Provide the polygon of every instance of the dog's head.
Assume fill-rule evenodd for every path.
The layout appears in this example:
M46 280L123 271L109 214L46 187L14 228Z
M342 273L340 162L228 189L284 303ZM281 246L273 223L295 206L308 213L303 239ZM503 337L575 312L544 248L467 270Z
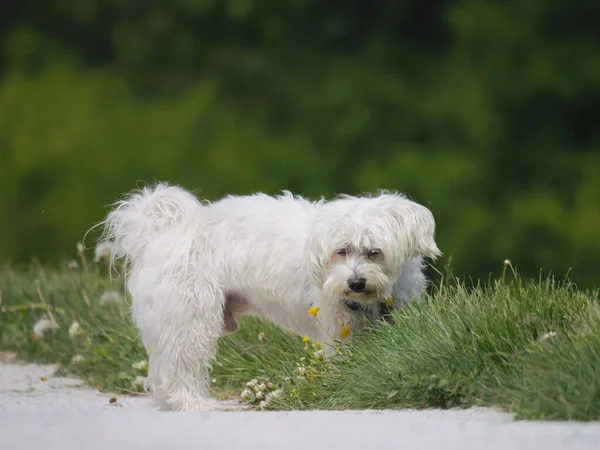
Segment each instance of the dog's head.
M320 204L307 244L308 270L313 283L330 298L344 300L349 299L364 303L371 303L391 296L393 287L407 261L412 258L436 257L441 254L434 241L435 222L431 212L426 208L409 200L400 194L383 193L376 197L357 197L345 196L333 201Z

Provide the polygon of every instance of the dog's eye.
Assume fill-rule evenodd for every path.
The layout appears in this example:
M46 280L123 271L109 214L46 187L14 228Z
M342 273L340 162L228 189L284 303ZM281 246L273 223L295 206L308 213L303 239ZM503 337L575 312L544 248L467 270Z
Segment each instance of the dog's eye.
M377 249L371 249L370 251L369 249L368 256L370 258L376 258L380 256L381 254L381 250Z
M347 251L344 249L342 249L337 251L337 255L341 256L343 257L347 255Z

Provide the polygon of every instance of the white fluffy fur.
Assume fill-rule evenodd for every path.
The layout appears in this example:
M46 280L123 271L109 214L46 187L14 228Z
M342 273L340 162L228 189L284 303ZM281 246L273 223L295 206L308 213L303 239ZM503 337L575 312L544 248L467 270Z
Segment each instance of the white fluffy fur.
M434 241L434 218L428 209L392 192L372 197L343 196L332 201L311 202L286 192L277 198L262 194L240 197L230 196L211 204L201 204L196 197L179 187L159 184L134 192L116 205L107 218L104 238L114 241L116 252L113 256L128 261L127 288L132 297L134 317L149 355L149 373L146 386L162 409L193 411L208 410L215 405L209 394L209 369L217 350L217 340L224 332L235 330L235 318L243 314L258 315L292 331L323 343L327 349L346 324L352 330L363 326L368 308L391 296L398 302L420 297L426 283L422 270L424 257L436 258L440 253ZM357 277L366 278L365 292L351 292L347 281ZM355 312L343 302L350 299L367 306ZM318 317L325 330L306 311L315 306L319 307ZM382 253L369 255L369 249L379 249Z

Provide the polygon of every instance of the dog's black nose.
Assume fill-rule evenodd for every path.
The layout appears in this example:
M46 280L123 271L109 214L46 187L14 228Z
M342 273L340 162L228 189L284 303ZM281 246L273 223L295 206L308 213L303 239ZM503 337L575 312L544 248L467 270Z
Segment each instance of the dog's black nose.
M357 279L352 279L348 280L348 285L351 290L355 292L360 292L364 291L366 284L366 279L364 278L355 278Z

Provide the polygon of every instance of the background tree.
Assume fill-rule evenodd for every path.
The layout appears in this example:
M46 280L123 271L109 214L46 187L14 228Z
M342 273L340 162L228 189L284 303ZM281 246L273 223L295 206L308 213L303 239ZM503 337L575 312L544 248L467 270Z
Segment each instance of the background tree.
M195 190L211 200L223 194L287 189L313 198L342 192L358 193L379 188L397 189L430 207L438 220L438 243L457 271L478 278L498 269L507 256L527 275L536 276L541 268L562 275L572 268L572 277L584 287L598 286L595 267L600 261L599 212L600 183L600 32L597 3L590 0L421 1L361 0L320 2L315 0L175 0L169 3L135 0L41 1L4 2L0 8L0 34L3 44L0 60L0 203L0 258L23 262L34 256L54 262L68 252L89 227L103 218L106 205L143 181L167 180Z

